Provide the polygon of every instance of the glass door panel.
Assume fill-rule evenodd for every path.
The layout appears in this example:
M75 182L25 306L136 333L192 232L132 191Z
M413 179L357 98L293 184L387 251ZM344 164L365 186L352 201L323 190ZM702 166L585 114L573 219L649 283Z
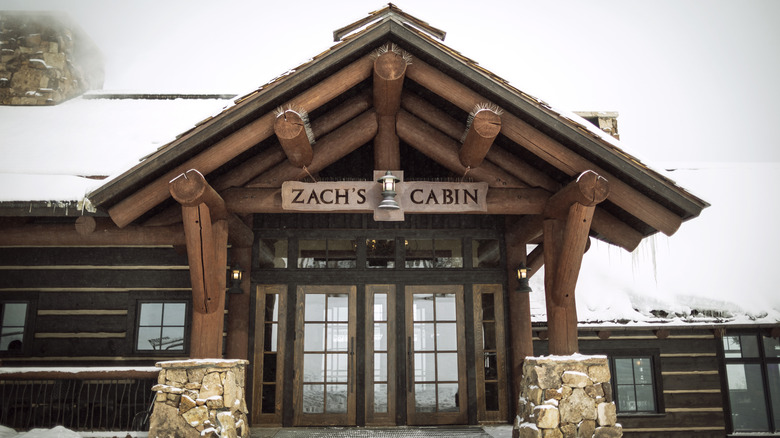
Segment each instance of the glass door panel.
M353 425L355 421L355 356L355 312L356 286L297 286L297 303L295 399L295 425Z
M395 364L396 351L394 339L395 329L395 285L366 285L366 319L365 323L366 339L366 373L365 377L366 411L366 425L395 425Z
M464 317L463 287L459 285L443 285L429 286L406 286L406 316L408 360L407 413L408 424L458 424L467 422L466 399L465 340L463 323Z

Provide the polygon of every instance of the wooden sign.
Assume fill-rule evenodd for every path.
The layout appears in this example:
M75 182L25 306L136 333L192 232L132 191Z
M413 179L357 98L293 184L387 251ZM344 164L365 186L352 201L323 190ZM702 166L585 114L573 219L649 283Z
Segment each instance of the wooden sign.
M400 206L400 210L389 210L381 211L376 208L382 200L380 183L372 181L351 181L306 183L295 181L287 181L282 184L282 206L283 210L318 212L361 212L366 213L375 212L375 220L403 220L403 213L441 213L486 212L488 184L483 182L476 183L440 182L399 182L396 186L396 200Z

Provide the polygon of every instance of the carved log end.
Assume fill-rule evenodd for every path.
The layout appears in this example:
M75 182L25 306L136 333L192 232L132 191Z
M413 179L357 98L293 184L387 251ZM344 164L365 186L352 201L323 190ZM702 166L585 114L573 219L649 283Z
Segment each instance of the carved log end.
M181 174L169 182L169 190L173 198L182 205L188 206L192 206L200 203L203 196L207 188L207 184L202 174L196 170L192 169L186 172Z

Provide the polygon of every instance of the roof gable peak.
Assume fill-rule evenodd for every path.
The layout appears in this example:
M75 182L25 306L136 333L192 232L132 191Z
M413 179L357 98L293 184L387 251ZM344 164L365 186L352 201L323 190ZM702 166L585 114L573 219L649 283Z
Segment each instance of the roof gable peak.
M392 3L388 3L385 7L376 11L370 12L368 16L364 18L334 31L333 36L335 42L343 41L346 37L374 24L380 24L389 21L393 21L403 26L409 26L430 36L441 41L445 40L446 32L429 25L428 23L402 11L402 10Z

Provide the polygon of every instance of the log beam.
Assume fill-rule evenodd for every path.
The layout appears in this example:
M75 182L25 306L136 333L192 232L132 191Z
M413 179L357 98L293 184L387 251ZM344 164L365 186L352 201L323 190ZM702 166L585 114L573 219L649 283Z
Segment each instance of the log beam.
M278 114L274 123L274 131L289 162L296 167L310 166L313 156L312 146L307 131L307 122L302 115L291 109L287 109L282 111Z
M405 111L399 111L397 118L396 126L399 137L405 142L433 160L460 176L467 175L475 180L486 182L492 187L527 187L521 181L492 164L486 163L477 169L469 169L462 165L458 157L459 147L458 143L409 113Z
M170 181L169 190L173 198L183 206L192 207L204 203L209 207L211 221L227 220L228 213L223 200L220 196L208 183L200 172L194 169L190 169Z
M468 168L476 168L481 165L501 129L501 118L497 113L487 109L481 109L474 114L466 132L464 140L459 152L459 158L462 165Z
M482 214L533 215L541 214L550 195L542 189L519 188L500 189L496 188L488 190L487 199L487 212L465 212L461 214ZM282 209L281 188L261 188L231 188L222 193L228 209L238 214L261 213L283 213L287 211ZM333 213L370 213L374 211L366 207L366 210L328 210Z
M400 55L389 49L377 57L374 63L373 76L373 99L378 121L378 128L374 144L374 169L391 170L401 170L400 155L400 142L396 132L395 121L396 115L400 107L401 94L407 63Z
M301 180L307 177L309 173L316 173L360 147L373 139L377 131L377 122L374 110L369 110L319 140L314 147L314 154L312 162L307 171L297 167L288 162L283 162L249 182L245 187L280 187L283 182Z
M240 187L259 175L282 162L287 157L280 145L274 145L241 163L226 174L221 176L214 181L214 188L220 192L231 187ZM337 128L370 108L372 101L371 96L367 93L363 93L347 100L328 113L321 116L311 122L311 128L315 138L321 138Z
M628 212L652 227L668 235L672 235L682 223L682 218L621 181L589 161L510 113L503 113L502 118L502 134L529 151L570 176L578 174L590 168L612 182L610 200ZM467 112L484 100L482 96L440 71L418 59L407 68L407 77Z
M555 192L560 188L559 184L545 173L524 162L515 155L510 153L494 144L488 151L486 157L491 162L530 186L544 188L551 192ZM413 94L403 93L401 103L402 108L440 131L455 140L459 140L464 130L464 125L427 101Z
M587 206L593 206L605 200L610 190L610 186L606 179L591 170L581 173L577 179L552 196L549 200L544 212L545 218L565 218L569 211L570 206L577 203Z
M243 127L206 150L166 173L148 185L109 208L109 215L121 229L169 197L168 182L176 176L189 169L195 168L207 174L272 135L275 118L274 113L268 113ZM312 111L361 82L370 76L373 62L370 56L364 56L316 85L308 89L290 101L290 105L302 107Z

